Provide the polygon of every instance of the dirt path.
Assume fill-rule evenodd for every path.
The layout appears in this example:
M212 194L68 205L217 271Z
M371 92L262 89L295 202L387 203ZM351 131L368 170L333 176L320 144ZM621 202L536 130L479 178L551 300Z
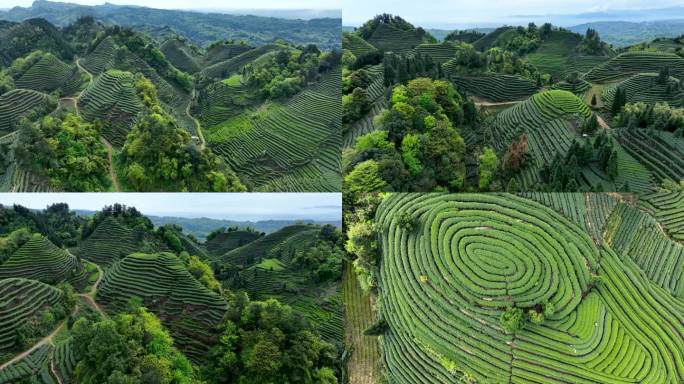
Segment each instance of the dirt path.
M65 97L58 99L61 101L69 101L73 103L76 115L80 117L80 111L78 103L82 94L86 89L92 85L93 81L93 75L80 65L80 57L75 63L80 72L84 72L88 75L89 79L89 85L82 90L77 96L69 97Z
M104 271L102 270L100 266L92 262L89 263L94 264L98 271L98 278L91 288L89 292L78 295L88 302L90 306L94 308L103 318L107 319L108 317L107 315L96 302L94 299L94 297L100 284L102 280L104 275Z
M111 144L103 137L99 138L106 147L108 152L108 156L109 170L111 180L115 190L115 192L120 192L120 186L117 179L113 164L113 149Z
M29 349L17 355L5 363L0 366L0 371L12 364L17 362L23 359L42 346L47 343L52 344L52 339L61 331L68 321L69 317L67 317L48 335L41 339ZM70 316L73 316L78 310L78 305L76 305Z
M18 131L14 131L0 137L0 142L1 142L6 139L10 138L18 134Z
M52 374L59 384L63 384L61 378L57 372L54 366L54 360L52 359L50 359L50 369Z
M602 117L597 114L597 120L600 126L605 129L611 131L609 130L613 130L612 129L605 121Z
M185 112L187 116L193 120L198 137L200 141L200 149L203 150L205 149L205 140L203 136L201 125L197 119L193 116L191 115L190 110L191 105L193 100L195 96L195 89L193 88L191 95L191 97L186 108Z
M93 79L93 75L87 70L80 65L80 58L78 58L75 62L79 70L80 70L86 73L89 77L89 84L88 86L92 85ZM79 96L80 98L80 93Z
M497 102L477 101L475 103L476 106L484 107L503 106L511 105L515 105L521 102L522 101L513 101Z
M50 334L40 340L29 349L17 355L10 360L0 366L0 370L1 370L23 359L42 346L46 344L54 345L53 343L53 339L66 325L70 317L74 316L78 312L79 308L78 304L77 304L69 317L65 318ZM88 293L78 294L78 296L84 298L104 319L108 318L107 314L100 307L93 298L102 280L104 273L100 266L94 263L98 271L98 278ZM61 377L56 373L52 359L50 362L50 370L60 384L62 384Z

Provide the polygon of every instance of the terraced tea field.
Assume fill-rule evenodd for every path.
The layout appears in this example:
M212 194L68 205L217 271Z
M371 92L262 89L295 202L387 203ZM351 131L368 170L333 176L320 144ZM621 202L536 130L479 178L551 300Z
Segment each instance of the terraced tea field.
M86 277L84 267L78 259L67 251L59 248L43 236L35 235L32 239L27 242L0 266L0 279L19 277L41 281L48 284L56 284L67 281L78 287L84 287Z
M20 117L24 116L32 111L47 108L49 97L47 94L32 90L22 89L15 89L0 96L0 135L7 135L11 133L15 130L15 126Z
M492 74L487 76L473 77L458 76L455 72L452 73L448 62L444 65L444 69L447 74L451 74L451 80L464 94L495 102L519 100L527 98L538 91L536 84L531 80L522 78L518 76Z
M682 291L684 268L681 246L653 227L655 220L647 213L629 204L628 195L550 194L533 196L539 202L513 195L481 194L392 194L383 201L376 215L382 259L380 267L380 316L388 322L388 329L381 339L385 370L391 383L507 382L512 383L615 383L619 382L678 383L684 378L684 327ZM503 314L517 307L524 319L520 327L506 330L502 324ZM535 321L530 320L527 313L537 314Z
M273 107L265 117L251 121L251 128L218 144L211 144L212 149L226 161L236 172L245 185L254 190L263 191L337 191L340 187L341 106L340 99L340 76L338 71L333 71L318 83L308 88L280 106Z
M493 145L500 151L504 151L510 141L516 139L521 127L527 135L533 164L529 165L520 176L521 184L525 187L530 187L538 181L537 169L544 164L551 163L556 153L565 154L576 136L575 127L590 115L587 105L580 99L568 91L552 90L536 94L527 100L501 112L495 118L492 123L495 139Z
M585 74L585 79L592 82L605 82L640 73L656 73L663 68L668 68L673 76L680 76L684 75L684 58L671 53L644 51L631 51L623 53L600 65L593 68Z
M133 231L120 223L114 218L106 218L80 245L78 252L82 258L96 263L104 267L108 266L130 254L136 252L140 247L140 242Z
M131 297L139 297L150 310L156 313L169 328L175 341L191 359L199 359L206 351L211 338L209 332L222 318L227 308L226 302L217 294L209 290L198 282L187 270L175 255L168 253L149 254L133 253L117 262L108 269L98 291L96 300L108 311L120 311L126 308L128 301Z
M116 180L116 173L125 169L119 155L133 127L147 111L139 91L139 78L144 77L154 85L160 106L173 120L174 127L186 130L198 151L212 150L222 159L214 165L230 179L236 173L243 184L227 188L242 189L244 184L253 191L339 191L341 187L340 155L341 141L341 84L338 55L334 52L323 52L314 46L299 46L274 38L269 43L253 46L242 40L219 41L201 46L190 38L174 34L157 35L155 31L124 31L98 24L76 36L67 28L55 27L46 22L44 26L66 47L72 48L69 55L48 49L35 42L25 43L27 53L17 54L15 65L9 71L13 85L0 96L0 142L11 145L15 139L16 124L22 116L34 120L53 112L56 117L71 111L100 128L99 133L111 147L111 178ZM6 159L0 171L0 191L46 191L51 190L49 180L36 179L37 171L20 164L18 168L13 159ZM284 74L270 74L274 79L260 79L254 72L268 65L279 56L287 62L293 57L311 57L314 68L306 74L303 68L304 60L294 59L292 67L278 69ZM127 182L124 174L113 183L115 190L138 188ZM282 89L272 95L268 88L278 84Z
M61 290L55 288L47 284L34 280L16 277L18 278L6 278L0 279L0 291L2 299L0 303L0 352L5 352L14 351L17 346L15 340L15 332L25 321L31 318L46 306L54 305L59 302L63 294ZM0 369L0 377L4 373L4 369Z
M208 253L215 256L220 256L232 250L243 246L259 238L261 234L255 231L240 230L222 233L221 233L206 242L205 245Z
M357 138L378 129L390 130L389 137L401 137L404 133L391 131L397 128L393 123L383 127L378 117L391 107L392 88L420 77L450 81L461 97L471 99L479 110L477 123L464 125L456 119L452 121L465 141L468 167L464 188L452 191L478 187L479 157L487 147L494 148L500 166L511 143L525 132L530 150L524 157L523 166L514 170L500 169L498 184L491 190L504 190L513 177L516 181L513 185L520 190L560 189L549 178L546 171L557 162L571 162L569 151L573 142L581 145L593 143L602 130L610 137L611 153L615 151L609 173L607 163L608 157L597 148L574 174L571 190L581 190L653 192L665 179L679 182L682 178L679 161L683 159L680 116L684 100L680 78L684 72L684 59L674 51L672 42L657 40L625 49L615 49L598 38L547 25L543 28L503 26L481 36L470 46L459 41L458 33L451 36L452 42L416 41L410 34L422 34L420 28L386 15L380 15L354 31L345 33L343 48L359 54L370 52L369 47L393 53L378 64L359 65L360 60L346 65L345 96L350 98L355 87L362 87L369 96L359 117L352 109L353 120L344 124L343 147L348 148L344 173L349 175L366 155L385 167L384 157L369 150L354 149ZM628 118L619 119L622 104L644 103L650 106L664 102L677 117L664 117L657 124L647 115L641 115L637 132L624 133ZM384 171L383 179L396 190L416 191L412 182L391 180L405 170L400 170L393 176ZM583 127L591 113L596 114L599 129ZM617 89L623 90L626 96L615 103ZM438 71L427 70L433 63L438 63ZM560 191L568 189L568 182L562 181ZM386 81L385 74L391 74L394 78Z
M646 195L640 197L640 206L647 212L657 220L664 230L672 239L680 242L684 242L684 191L675 192L665 191L663 192L658 192Z
M143 105L136 94L134 74L128 72L109 70L98 77L96 81L81 94L78 104L81 113L87 120L102 119L111 122L102 133L109 142L117 146L122 146L125 141L127 135L137 120L138 115Z
M658 135L652 136L647 134L642 130L632 130L624 129L620 137L619 141L623 148L633 157L651 171L658 180L684 180L684 149L676 145L684 141L684 139Z
M76 65L70 65L62 61L50 53L46 54L33 65L15 79L15 85L17 88L28 89L45 92L50 92L61 88L60 94L65 95L70 95L77 91L81 84L81 75Z
M344 313L341 281L335 280L316 281L304 271L302 266L294 263L294 258L303 252L308 252L317 240L317 236L321 229L318 225L288 225L275 232L257 238L227 252L219 259L227 266L236 267L240 270L227 280L229 286L245 290L252 299L261 300L274 298L301 312L312 324L325 340L341 347L344 333ZM222 244L230 243L228 236L239 232L227 232ZM213 238L207 245L212 244Z
M343 289L345 308L345 340L351 355L347 364L348 370L348 379L350 384L374 384L381 375L381 362L378 341L373 338L364 336L363 331L372 325L376 319L372 306L370 293L363 291L358 281L350 263L346 263L344 268Z
M575 71L583 73L594 67L610 59L610 56L604 55L589 56L583 55L576 51L576 47L580 44L581 37L568 31L552 31L541 44L539 48L526 56L531 64L544 73L548 73L556 79L563 79L568 72Z
M643 102L653 104L659 102L665 102L671 105L677 106L682 105L682 91L678 91L679 86L679 82L673 78L669 79L664 85L658 82L658 73L640 73L629 78L619 83L604 87L602 97L605 104L609 106L613 103L616 90L618 87L626 92L626 101L631 103L638 102Z
M380 24L371 37L366 41L379 50L386 52L405 53L411 50L423 42L414 32L401 30L388 24Z
M377 49L365 40L357 35L350 33L343 33L342 42L344 49L348 49L350 51L356 56L357 56L375 51Z

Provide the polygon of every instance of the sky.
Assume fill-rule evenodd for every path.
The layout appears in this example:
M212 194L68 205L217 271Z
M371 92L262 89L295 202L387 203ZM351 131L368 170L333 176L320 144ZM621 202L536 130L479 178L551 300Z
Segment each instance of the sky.
M342 6L342 0L251 0L247 1L241 0L204 0L200 1L194 0L107 0L108 3L120 5L136 5L154 8L169 9L209 9L213 8L218 9L340 9ZM30 7L34 0L0 0L0 8L10 8L15 6ZM85 5L100 5L105 3L105 0L61 0L61 2L75 3Z
M117 203L133 206L146 215L188 217L205 217L219 219L245 221L253 221L273 219L333 221L341 221L341 193L335 193L5 193L0 195L0 204L7 205L17 204L34 209L43 209L54 203L67 203L71 209L92 210L99 210L105 206Z
M343 0L343 25L348 26L357 26L379 13L391 13L400 16L418 26L439 28L456 27L482 27L512 23L526 23L531 19L536 22L551 21L555 24L568 26L585 22L576 18L558 17L560 15L575 15L585 13L621 10L636 10L682 6L682 0L660 0L656 3L651 0L481 0L477 1L467 0L432 0L428 2L403 0Z

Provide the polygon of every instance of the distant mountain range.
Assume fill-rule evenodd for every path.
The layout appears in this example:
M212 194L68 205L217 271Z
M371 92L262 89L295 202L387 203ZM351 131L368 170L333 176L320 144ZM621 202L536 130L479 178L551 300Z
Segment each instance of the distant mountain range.
M228 227L232 226L245 227L251 227L261 232L270 233L274 232L284 227L297 223L331 224L341 228L341 221L326 221L304 220L272 220L244 221L222 220L207 218L162 217L160 216L148 216L155 226L169 224L176 224L181 226L185 233L189 233L203 241L209 233L221 227Z
M644 42L648 42L661 37L676 37L684 35L684 17L681 19L673 19L635 22L633 21L601 21L589 22L568 27L565 28L574 32L584 34L588 28L593 28L598 32L602 40L616 47L622 47ZM430 28L425 29L441 42L452 30L448 29ZM472 28L475 30L485 33L491 32L494 28ZM356 28L349 26L344 26L343 31L352 31Z
M289 19L295 19L307 20L325 18L342 19L342 9L235 9L213 8L197 8L199 9L188 10L190 11L238 15L248 15Z
M268 44L281 39L297 44L315 44L324 49L340 48L341 44L340 30L341 26L341 18L327 18L293 19L296 17L307 18L319 15L326 16L335 14L327 11L282 11L276 10L260 12L261 16L227 14L225 10L215 13L181 10L166 10L135 6L120 6L107 3L103 5L91 6L42 0L37 0L29 7L15 7L5 11L0 11L0 20L20 21L32 18L43 18L58 26L66 26L82 16L91 16L104 23L124 26L144 30L167 27L199 44L203 44L226 39L243 40L256 45Z
M635 22L625 21L608 21L592 22L578 25L568 28L572 31L580 33L584 33L588 28L592 28L598 31L601 39L617 47L631 45L646 41L650 41L660 37L676 37L684 34L684 19L678 19L676 20L666 20Z
M249 227L268 234L276 231L284 227L297 223L313 223L321 225L330 224L341 228L341 221L310 220L298 220L294 219L286 220L261 220L255 221L225 220L208 218L204 217L200 218L193 218L173 216L162 216L144 215L152 221L155 226L160 226L168 224L176 224L181 226L185 233L192 234L202 242L209 233L221 227L237 226L242 228ZM89 216L95 214L96 211L76 209L72 210L82 216Z

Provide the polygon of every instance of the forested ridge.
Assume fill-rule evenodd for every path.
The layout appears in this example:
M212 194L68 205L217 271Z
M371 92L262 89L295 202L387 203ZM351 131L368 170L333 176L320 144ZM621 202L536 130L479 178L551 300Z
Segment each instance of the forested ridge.
M664 182L678 182L684 178L682 167L684 134L683 105L684 54L681 37L663 38L617 49L603 41L596 30L589 28L582 34L551 25L503 26L485 34L471 30L452 31L440 42L427 31L393 15L383 13L354 30L343 33L343 164L345 189L352 193L376 191L634 191L642 193L653 191Z
M19 206L0 206L0 289L5 299L0 305L0 383L312 383L331 384L342 380L342 314L340 294L342 243L340 231L331 225L296 224L267 235L249 228L231 227L217 229L202 243L173 223L157 227L136 209L115 203L88 217L78 215L65 204L55 204L40 212Z
M200 47L187 37L174 32L158 40L148 33L114 25L104 25L88 15L58 28L42 18L3 23L0 31L0 190L15 191L328 191L339 190L339 60L340 52L309 44L296 45L281 38L256 46L245 40L218 40Z

